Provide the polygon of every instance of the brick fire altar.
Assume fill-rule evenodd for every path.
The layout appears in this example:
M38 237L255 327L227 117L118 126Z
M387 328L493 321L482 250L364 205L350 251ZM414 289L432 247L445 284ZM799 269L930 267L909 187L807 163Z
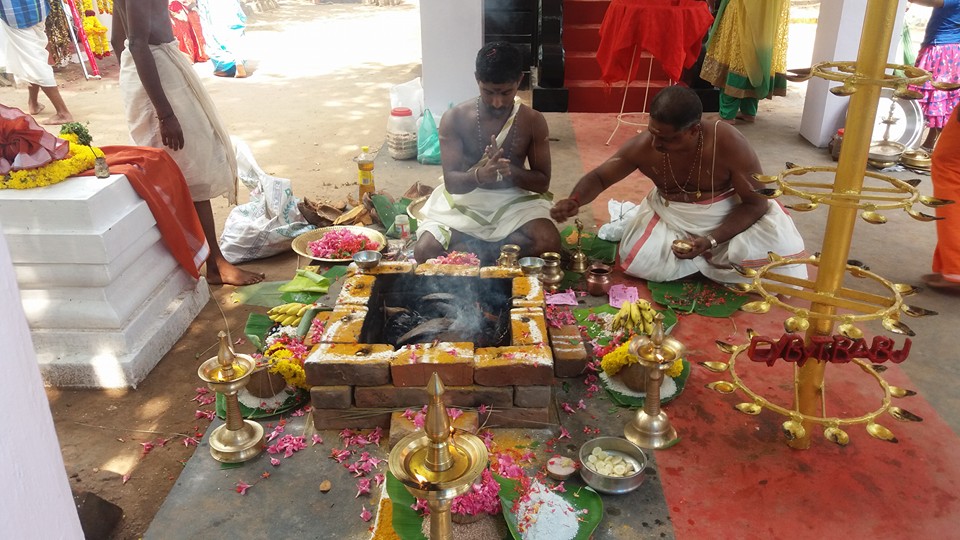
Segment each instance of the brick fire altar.
M389 427L395 410L410 407L419 409L427 400L425 385L434 370L439 373L446 387L445 398L448 406L470 408L487 407L479 421L493 427L545 427L550 421L553 377L571 377L581 374L587 365L587 354L576 326L548 328L543 290L537 277L523 275L519 268L509 268L386 262L368 272L348 276L322 333L304 365L310 390L316 429ZM385 306L380 299L390 282L402 290L430 282L430 286L455 292L459 305L471 302L467 291L479 285L479 290L506 290L505 333L495 346L476 346L476 342L491 342L489 335L470 340L409 343L398 346L387 342L374 326L382 324ZM488 301L490 294L481 293L481 297Z

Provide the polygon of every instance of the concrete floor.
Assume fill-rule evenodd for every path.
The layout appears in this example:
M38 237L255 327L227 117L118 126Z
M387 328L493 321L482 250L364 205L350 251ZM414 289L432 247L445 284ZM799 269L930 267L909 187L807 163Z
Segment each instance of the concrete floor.
M954 297L925 290L909 302L939 312L940 316L906 320L917 333L909 360L885 372L891 383L918 391L920 395L898 404L924 417L924 423L910 424L882 420L901 439L898 445L880 442L851 427L851 445L841 450L815 435L812 449L802 452L791 451L780 436L780 417L768 413L748 418L732 409L738 399L708 391L703 385L719 378L696 366L684 395L666 408L684 439L674 449L653 452L646 484L627 496L603 496L606 514L594 538L858 538L870 531L900 530L907 536L950 536L960 508L952 488L960 478L957 462L958 402L951 382L958 373L951 333L959 321ZM147 533L146 538L296 536L314 538L368 538L370 525L359 520L361 508L376 509L378 496L354 498L354 478L327 456L338 443L336 432L322 432L326 444L309 447L274 469L264 455L238 469L222 469L209 456L205 442L189 462ZM891 213L887 225L857 224L851 255L891 281L919 284L919 276L928 271L935 240L934 225ZM556 195L565 196L581 173L600 162L633 133L622 127L610 148L602 144L616 123L612 115L549 114ZM788 98L762 103L758 123L740 128L756 149L768 174L780 170L786 160L808 165L831 165L826 150L814 148L798 136L803 90L797 86ZM712 345L713 339L743 340L748 326L762 334L779 336L782 313L762 316L739 313L730 321L691 316L682 320L676 335L690 347L690 362L723 359ZM572 417L558 412L557 422L574 434L570 444L557 450L572 457L586 437L583 425L599 426L603 435L619 435L630 413L611 409L608 401L595 397L585 412ZM827 382L844 394L833 410L873 409L879 398L874 387L844 368L829 366ZM398 193L417 180L434 183L440 168L394 161L382 154L377 161L378 186ZM822 247L826 209L794 216L811 253ZM790 371L760 370L752 381L774 393L789 391ZM628 179L614 196L638 200L649 187L647 180ZM244 497L229 494L238 480L253 483L261 472L271 472L271 480L257 485ZM582 398L583 386L575 378L568 393L556 386L557 403ZM585 209L587 223L603 223L606 197ZM311 435L312 427L293 417L286 432ZM523 432L533 440L543 441L557 435L556 428ZM319 481L331 479L335 488L325 495L318 491ZM815 504L826 508L824 520L809 519ZM919 187L924 194L932 192L928 176ZM868 333L884 333L877 324Z

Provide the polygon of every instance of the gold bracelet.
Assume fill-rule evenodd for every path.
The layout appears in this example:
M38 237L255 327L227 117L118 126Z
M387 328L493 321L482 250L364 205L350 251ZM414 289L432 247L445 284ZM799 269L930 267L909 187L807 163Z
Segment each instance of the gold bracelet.
M479 175L479 168L474 168L475 176L475 180L478 185L480 184Z

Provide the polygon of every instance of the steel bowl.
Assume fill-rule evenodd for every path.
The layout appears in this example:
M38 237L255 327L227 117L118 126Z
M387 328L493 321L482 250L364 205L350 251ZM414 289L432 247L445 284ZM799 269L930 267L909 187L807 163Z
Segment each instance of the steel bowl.
M540 273L544 264L544 260L539 257L523 257L518 262L523 273L527 275L535 275Z
M891 162L896 163L900 158L906 147L900 143L892 141L884 141L874 141L869 148L868 159L878 163L886 163Z
M640 448L624 438L616 437L600 437L590 440L582 445L579 452L581 477L591 487L599 492L607 494L626 494L636 489L644 482L647 459L644 453ZM619 454L626 460L633 462L636 472L630 476L620 477L615 477L602 474L590 468L586 459L597 446L606 452Z
M353 260L360 269L365 270L369 270L378 266L382 259L382 254L378 251L367 250L358 252L353 255Z

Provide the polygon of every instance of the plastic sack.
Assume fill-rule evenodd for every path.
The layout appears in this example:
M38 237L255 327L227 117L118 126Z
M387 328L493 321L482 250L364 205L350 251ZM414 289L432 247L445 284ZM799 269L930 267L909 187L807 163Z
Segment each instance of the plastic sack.
M597 234L600 239L618 243L622 238L626 227L632 220L638 210L638 206L634 203L628 201L622 202L611 199L608 203L608 211L611 217L611 221L601 226Z
M422 120L418 129L418 151L417 158L419 163L436 165L441 163L440 152L440 143L437 125L432 114L429 109L425 109Z
M418 77L410 81L393 86L389 90L391 105L391 109L401 107L409 108L412 112L413 118L419 118L423 112L424 108L423 99L423 89L421 85L421 79Z
M290 180L267 175L257 164L248 146L242 141L234 139L240 181L250 190L250 202L233 207L227 218L218 244L227 261L233 264L271 256L289 249L290 239L315 227L306 222L297 207L298 200L293 196Z

